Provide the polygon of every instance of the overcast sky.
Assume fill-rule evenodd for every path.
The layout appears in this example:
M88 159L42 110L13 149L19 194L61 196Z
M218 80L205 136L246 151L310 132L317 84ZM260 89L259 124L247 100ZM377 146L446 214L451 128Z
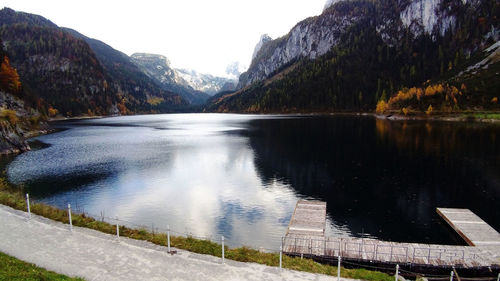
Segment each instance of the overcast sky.
M144 52L162 54L169 58L174 67L195 69L200 72L223 75L229 62L238 61L248 67L253 50L261 35L266 33L275 38L286 34L296 23L308 17L320 14L326 0L172 0L117 1L101 0L74 1L62 0L3 0L3 5L16 10L40 15L60 26L72 28L89 37L101 40L116 49L130 55L135 52Z

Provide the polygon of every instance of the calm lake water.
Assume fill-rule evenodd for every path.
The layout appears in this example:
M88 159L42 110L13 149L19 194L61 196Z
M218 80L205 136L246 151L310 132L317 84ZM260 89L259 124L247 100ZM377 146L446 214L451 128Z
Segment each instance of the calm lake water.
M435 207L469 208L500 231L500 125L459 122L391 121L359 116L263 116L220 114L174 114L107 118L53 123L55 127L68 129L36 139L49 145L17 156L8 166L8 180L21 185L37 200L63 208L69 203L75 208L99 216L116 217L128 223L158 228L171 227L174 231L216 239L223 234L231 246L249 245L253 247L278 250L280 238L285 232L297 200L303 198L325 200L328 208L327 234L332 235L373 237L394 241L453 244L464 243L436 214Z

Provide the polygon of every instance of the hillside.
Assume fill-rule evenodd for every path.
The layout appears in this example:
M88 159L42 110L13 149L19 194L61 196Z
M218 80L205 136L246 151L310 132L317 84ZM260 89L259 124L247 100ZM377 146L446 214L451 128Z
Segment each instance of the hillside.
M103 67L107 80L112 81L120 94L121 99L126 107L131 110L122 114L153 110L156 103L162 99L176 99L177 94L184 98L182 93L173 89L164 89L151 78L147 75L133 62L132 58L108 45L101 41L87 37L74 30L67 28L62 28L77 38L83 39L90 47ZM142 103L145 99L146 103Z
M449 83L460 89L462 82L468 91L464 91L464 102L455 110L480 109L498 110L498 106L490 104L499 89L496 83L491 84L493 74L475 76L474 82L456 74L481 61L484 50L498 40L498 24L500 5L497 1L443 1L433 0L425 3L419 0L395 1L389 0L375 1L354 0L350 1L337 1L319 16L307 19L299 23L285 36L265 43L260 49L247 72L240 76L240 90L215 96L206 107L206 111L231 112L322 112L345 111L373 111L379 100L386 101L401 90L431 83ZM490 69L496 68L496 61ZM442 107L440 102L434 106Z
M19 75L16 69L11 66L9 58L2 45L0 39L0 155L25 151L31 149L26 140L34 131L43 130L46 126L40 113L26 104L22 99L24 95Z
M75 32L60 28L42 17L5 8L0 11L0 35L10 56L12 65L16 68L20 76L25 96L24 100L31 106L48 115L61 114L65 116L122 114L146 112L168 112L186 109L187 103L177 94L161 90L145 76L125 63L122 69L120 54L101 42L93 41L93 46L100 51L98 56L85 40L83 36L74 36Z

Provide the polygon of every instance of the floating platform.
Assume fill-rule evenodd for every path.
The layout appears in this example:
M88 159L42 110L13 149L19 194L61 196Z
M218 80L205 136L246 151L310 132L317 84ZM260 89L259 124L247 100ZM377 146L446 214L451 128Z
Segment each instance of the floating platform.
M289 255L304 256L315 258L336 258L341 255L342 259L373 263L410 264L421 266L435 266L465 268L492 267L498 268L500 264L498 256L500 252L497 247L498 232L485 227L486 223L471 223L482 221L471 212L475 216L469 215L471 222L466 226L477 225L482 228L476 231L466 231L468 227L460 228L471 241L475 241L481 247L471 246L461 246L392 242L373 239L345 237L328 237L324 236L326 221L326 202L299 200L297 204L289 225L286 235L283 240L283 252ZM458 214L448 212L446 217L456 225L460 225L462 219L458 218ZM449 210L440 208L441 212ZM488 234L481 232L487 230ZM487 249L482 247L493 247Z
M500 257L500 234L494 228L489 225L469 209L439 208L437 208L437 212L460 236L465 240L468 245L478 247L484 250L490 251L495 257Z
M324 236L325 231L326 219L326 202L317 201L313 201L299 200L296 204L296 206L288 227L287 235L321 236Z

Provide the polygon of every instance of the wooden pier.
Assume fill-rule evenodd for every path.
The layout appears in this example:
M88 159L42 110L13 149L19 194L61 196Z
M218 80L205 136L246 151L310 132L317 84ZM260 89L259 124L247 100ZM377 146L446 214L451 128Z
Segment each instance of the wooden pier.
M288 227L287 234L288 235L318 236L324 236L326 220L326 202L317 201L313 201L299 200L296 205L296 207L293 214Z
M328 237L324 235L326 220L326 203L317 201L306 201L300 200L297 205L290 222L286 235L283 240L283 252L290 255L324 258L336 258L340 255L343 259L367 262L401 264L409 264L425 266L444 266L462 268L470 268L500 266L499 253L496 242L490 236L486 236L479 244L483 243L481 247L469 246L434 245L426 244L390 242L373 239L344 237ZM474 241L478 242L476 236L468 234ZM452 219L456 224L461 220ZM493 242L486 246L485 241ZM460 229L467 229L466 226ZM446 209L441 209L446 213Z
M500 257L500 234L494 228L489 225L469 209L437 208L437 212L470 246L475 246L487 251L491 252L493 256Z

